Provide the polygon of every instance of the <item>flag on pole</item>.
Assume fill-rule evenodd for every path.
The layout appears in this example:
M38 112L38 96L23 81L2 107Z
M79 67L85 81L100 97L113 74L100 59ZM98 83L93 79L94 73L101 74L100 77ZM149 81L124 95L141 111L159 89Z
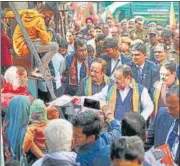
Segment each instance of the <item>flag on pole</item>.
M173 2L171 2L170 13L170 28L172 29L176 27L176 21L174 7Z

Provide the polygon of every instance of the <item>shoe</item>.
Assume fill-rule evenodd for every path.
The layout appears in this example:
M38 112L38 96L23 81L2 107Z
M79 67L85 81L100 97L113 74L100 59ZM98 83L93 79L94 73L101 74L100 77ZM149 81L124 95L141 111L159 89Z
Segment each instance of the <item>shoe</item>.
M31 76L37 78L44 79L43 75L39 72L41 71L39 71L35 69L35 70L31 72Z

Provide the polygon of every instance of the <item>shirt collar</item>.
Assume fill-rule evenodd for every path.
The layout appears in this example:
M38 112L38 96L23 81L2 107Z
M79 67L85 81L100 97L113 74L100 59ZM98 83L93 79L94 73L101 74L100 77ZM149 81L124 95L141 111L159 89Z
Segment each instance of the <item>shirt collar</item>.
M120 89L118 90L122 90L122 91L130 89L134 89L132 83L130 83L126 88L125 86L124 90Z
M138 68L140 67L141 71L144 67L145 63L143 63L143 64L139 66L140 65L136 65L137 69Z

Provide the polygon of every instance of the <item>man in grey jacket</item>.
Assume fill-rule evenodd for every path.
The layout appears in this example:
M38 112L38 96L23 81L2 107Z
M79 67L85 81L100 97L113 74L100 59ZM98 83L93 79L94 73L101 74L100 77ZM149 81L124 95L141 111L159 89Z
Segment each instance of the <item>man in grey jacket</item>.
M63 119L55 119L57 120L53 120L46 126L45 130L45 134L48 152L48 153L44 155L44 157L36 161L33 165L34 166L79 166L79 165L76 161L76 153L75 153L71 151L73 135L73 128L71 123Z

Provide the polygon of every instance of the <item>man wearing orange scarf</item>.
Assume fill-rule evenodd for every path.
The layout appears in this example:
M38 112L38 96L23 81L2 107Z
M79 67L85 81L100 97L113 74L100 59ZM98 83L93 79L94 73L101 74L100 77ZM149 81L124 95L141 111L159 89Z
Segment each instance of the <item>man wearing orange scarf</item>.
M41 12L40 10L41 14L37 11L34 9L26 9L18 11L19 14L21 18L21 20L24 26L25 27L30 38L33 42L38 53L45 53L43 57L42 58L42 62L44 67L47 74L50 74L48 70L48 65L50 61L56 52L58 52L58 47L57 43L55 43L51 42L52 36L51 32L47 32L45 23L44 18L49 19L47 18L51 18L54 14L54 9L51 7L46 3L42 11ZM23 34L19 25L16 25L13 36L13 46L14 50L17 55L22 57L26 56L31 53L25 40ZM5 18L10 19L11 19L15 18L14 14L12 11L8 11L10 12L5 13ZM37 69L31 73L33 74L33 75L38 77L42 77L42 76Z
M77 39L74 44L75 50L75 54L69 55L66 58L66 70L67 68L66 75L66 88L65 93L73 96L74 95L75 95L78 88L78 85L80 81L84 78L89 75L89 68L92 61L92 60L89 56L88 58L87 47L84 40L83 40Z

